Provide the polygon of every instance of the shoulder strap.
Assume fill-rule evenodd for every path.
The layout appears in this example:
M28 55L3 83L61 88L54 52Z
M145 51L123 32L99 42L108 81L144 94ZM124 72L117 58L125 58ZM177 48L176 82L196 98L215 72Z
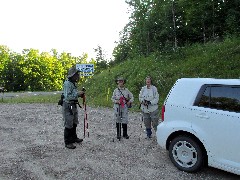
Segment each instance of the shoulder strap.
M118 89L123 97L126 99L121 90L118 88Z

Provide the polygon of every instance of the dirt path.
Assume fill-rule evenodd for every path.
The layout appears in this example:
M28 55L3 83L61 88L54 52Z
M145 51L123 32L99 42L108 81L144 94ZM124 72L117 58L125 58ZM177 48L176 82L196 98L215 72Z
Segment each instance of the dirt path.
M112 109L102 108L88 108L90 138L85 138L83 143L79 145L73 150L65 149L63 141L63 133L61 107L54 104L0 104L0 180L18 179L25 180L29 179L38 180L61 179L65 180L90 179L134 179L138 180L143 179L169 179L173 180L186 179L234 179L240 177L229 173L211 168L206 168L201 172L194 174L190 174L177 170L169 160L167 152L158 146L155 137L150 140L145 139L145 135L143 131L140 127L140 122L139 118L140 114L134 113L129 114L130 119L129 130L130 140L116 141L112 142L115 137L115 128L113 132ZM83 137L83 116L80 116L80 124L78 128L78 136ZM79 114L83 114L82 109Z

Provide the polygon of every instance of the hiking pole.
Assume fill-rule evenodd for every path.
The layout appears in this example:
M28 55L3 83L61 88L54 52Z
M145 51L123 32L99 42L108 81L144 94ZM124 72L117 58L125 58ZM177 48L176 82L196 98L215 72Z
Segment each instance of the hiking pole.
M119 129L119 142L121 139L121 131L122 123L119 123L119 127L118 125Z
M120 111L119 108L117 108L117 113L116 113L116 121L115 122L113 121L113 131L114 133L113 134L115 134L115 130L114 130L116 128L117 129L117 138L119 134L118 122L117 122L118 121L118 118L120 116ZM114 142L114 137L113 137L113 142ZM114 136L115 136L115 135Z
M142 129L143 121L143 114L140 118L140 129L141 127L140 131L139 140L140 141L143 128Z
M113 135L112 142L114 142L115 131L116 125L116 123L113 118L112 123L112 130L113 134L112 132ZM116 114L116 116L117 116L117 115ZM115 125L115 126L114 127L114 125Z
M138 119L140 119L140 131L139 140L140 142L142 131L141 133L142 129L143 119L143 114L141 112L142 116ZM141 104L140 102L139 109L141 109L142 102Z
M121 138L121 128L122 124L121 126L122 116L121 106L119 103L119 115L121 120L118 124L118 127L117 127L119 131L119 142Z
M84 139L86 136L86 131L89 138L89 135L88 122L87 115L86 100L86 96L84 93L83 97L83 101L84 111ZM85 88L84 88L81 90L85 92Z

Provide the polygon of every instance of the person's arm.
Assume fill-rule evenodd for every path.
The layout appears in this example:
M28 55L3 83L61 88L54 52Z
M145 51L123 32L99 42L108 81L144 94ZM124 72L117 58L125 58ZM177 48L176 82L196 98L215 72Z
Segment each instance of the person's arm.
M144 91L144 87L142 87L141 91L140 89L139 99L140 103L143 103L144 101L143 93Z
M83 98L85 93L85 91L78 91L78 97L79 97Z
M150 101L152 105L154 105L158 104L159 100L159 95L156 87L155 86L151 87L153 88L153 100Z
M129 101L128 102L132 103L134 100L133 94L128 90L128 95Z
M116 88L114 91L111 99L113 103L119 103L119 99L116 98Z

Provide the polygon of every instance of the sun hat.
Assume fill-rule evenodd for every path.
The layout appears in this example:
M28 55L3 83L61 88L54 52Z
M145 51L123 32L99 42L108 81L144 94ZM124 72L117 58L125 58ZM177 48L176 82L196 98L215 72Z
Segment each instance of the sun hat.
M118 81L123 81L125 85L126 81L123 77L119 77L115 80L116 84Z
M67 77L69 78L73 76L78 72L80 71L77 69L76 70L76 66L73 66L69 69Z

